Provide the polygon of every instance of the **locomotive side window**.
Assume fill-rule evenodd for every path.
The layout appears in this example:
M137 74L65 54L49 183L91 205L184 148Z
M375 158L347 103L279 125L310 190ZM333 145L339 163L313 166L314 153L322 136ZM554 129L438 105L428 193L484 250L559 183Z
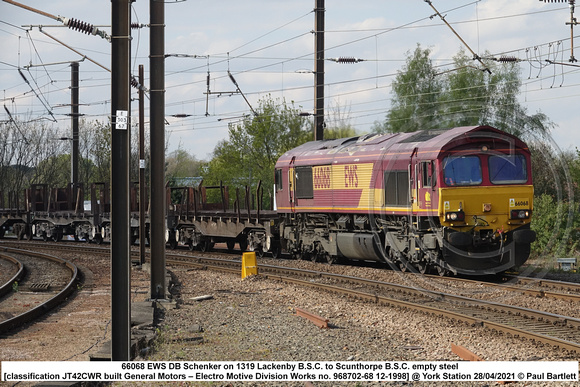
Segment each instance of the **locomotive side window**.
M282 169L276 169L275 172L275 183L276 191L281 191L283 188Z
M311 165L306 167L295 167L296 193L296 199L309 199L313 198L313 178L312 169Z
M385 205L406 206L409 204L409 176L408 171L385 171L384 176L385 198Z
M482 183L482 171L480 159L476 156L448 156L443 160L444 178L445 184L449 186L457 186L478 185Z
M489 165L489 173L490 181L494 184L515 184L527 182L526 160L524 156L520 154L514 155L496 155L490 156L488 161Z
M430 162L422 162L421 165L422 183L422 187L431 187L432 177L432 161L428 161Z

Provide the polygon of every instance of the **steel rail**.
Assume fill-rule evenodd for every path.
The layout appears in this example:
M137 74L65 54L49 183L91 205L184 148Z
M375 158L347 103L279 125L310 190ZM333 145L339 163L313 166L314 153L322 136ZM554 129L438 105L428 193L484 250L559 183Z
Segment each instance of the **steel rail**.
M505 290L540 298L549 298L580 302L580 283L576 283L528 277L509 276L509 278L525 285L529 284L532 286L546 287L552 289L559 289L563 291L569 291L578 292L578 294L569 294L543 289L536 289L502 283L498 283L488 282L476 279L472 279L453 277L443 277L436 275L420 275L422 276L436 280L450 281L455 282L461 282L489 287ZM96 251L109 254L110 250L106 247L63 246L59 244L49 244L51 250L68 250L72 249L93 253ZM18 242L14 241L14 244L20 248L36 246L48 247L45 243ZM191 255L168 254L166 256L179 257L183 257L183 259L192 259ZM10 241L1 241L0 245L11 246ZM197 256L194 259L212 260L212 258L202 257ZM404 275L416 276L420 274L410 273ZM219 259L215 259L214 262L219 262ZM133 257L136 253L132 251Z
M527 295L534 297L545 298L550 298L580 302L580 283L575 283L562 281L528 277L508 276L516 284L528 285L542 287L547 287L553 289L559 289L565 291L570 291L579 292L576 294L568 294L542 289L533 289L529 287L525 287L501 283L495 283L472 279L452 277L444 277L433 275L426 275L426 277L438 280L451 280L457 282L461 282L512 291Z
M346 288L288 277L283 275L298 275L303 277L355 283L360 285L386 289L410 295L424 297L428 294L431 299L449 301L456 305L477 305L481 310L500 312L504 317L523 315L531 321L545 321L553 325L554 329L561 327L567 327L572 330L580 330L580 319L524 308L500 304L490 301L474 299L462 296L443 293L430 290L349 276L345 276L329 273L262 264L259 268L260 275L276 280L298 284L302 286L325 290L364 301L379 304L406 308L465 322L472 325L479 325L497 331L519 336L525 337L551 345L580 353L580 343L567 340L545 334L541 332L533 332L501 322L487 320L483 318L471 316L457 311L451 311L407 301ZM192 256L171 254L168 263L179 264L237 274L240 273L241 262L237 260L225 260L214 258L194 257L192 262ZM505 290L513 290L508 286Z
M0 288L0 297L1 297L10 292L13 288L14 284L18 282L25 274L25 268L22 262L15 258L6 254L0 253L0 258L11 262L17 266L17 271L15 275L11 278L3 285Z
M506 316L524 316L532 321L545 321L553 325L555 330L560 325L576 330L580 330L580 319L573 318L535 310L501 304L489 301L475 299L417 288L371 280L325 273L321 273L309 270L297 269L267 265L260 265L260 275L266 278L292 284L326 291L366 302L393 307L400 307L467 323L473 326L480 326L503 333L524 337L556 347L580 353L580 343L517 327L501 322L488 320L484 318L476 317L457 311L444 309L415 302L403 300L333 285L315 282L298 278L287 277L283 274L290 274L299 275L309 278L331 279L343 282L353 282L360 284L377 287L384 287L415 296L429 294L441 301L449 301L460 304L475 305L482 309L500 312ZM240 272L240 261L223 261L219 266L214 266L205 259L196 262L185 262L181 260L173 261L177 264L182 264L236 273ZM225 268L223 262L227 262L235 267ZM276 270L282 274L276 274Z
M23 324L31 321L46 313L50 310L63 302L71 293L75 291L75 285L79 280L80 273L77 266L67 260L46 254L27 250L4 247L3 250L6 253L20 254L50 260L66 266L71 272L71 278L61 291L49 299L33 308L21 314L0 322L0 332L4 333Z

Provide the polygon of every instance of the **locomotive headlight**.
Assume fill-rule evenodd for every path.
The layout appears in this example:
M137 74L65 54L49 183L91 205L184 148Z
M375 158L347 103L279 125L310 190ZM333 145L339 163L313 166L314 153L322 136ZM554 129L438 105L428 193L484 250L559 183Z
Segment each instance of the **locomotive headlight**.
M510 218L513 219L529 219L531 212L532 211L525 209L527 210L512 210L510 214Z
M463 221L465 218L465 213L462 211L458 211L456 212L447 212L445 215L445 220L448 221Z

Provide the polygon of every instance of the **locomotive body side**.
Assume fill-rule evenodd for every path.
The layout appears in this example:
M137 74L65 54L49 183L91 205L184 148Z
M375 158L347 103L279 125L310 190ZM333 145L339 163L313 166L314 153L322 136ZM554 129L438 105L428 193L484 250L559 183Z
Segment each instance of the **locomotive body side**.
M455 128L445 131L430 131L369 136L329 141L310 142L288 152L276 163L276 199L280 216L280 244L297 258L332 261L339 257L390 262L405 270L412 267L421 272L436 268L440 273L450 271L474 275L496 273L524 263L529 254L529 245L536 237L529 228L533 206L533 191L529 151L524 142L489 126ZM474 180L466 181L473 169Z

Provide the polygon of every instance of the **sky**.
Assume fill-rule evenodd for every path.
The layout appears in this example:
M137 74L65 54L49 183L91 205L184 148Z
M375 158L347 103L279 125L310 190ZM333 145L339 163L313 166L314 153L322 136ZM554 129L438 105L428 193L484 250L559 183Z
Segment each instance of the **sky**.
M362 133L370 131L373 123L384 120L390 106L391 85L407 56L419 45L432 51L433 64L443 71L453 70L452 57L462 48L484 57L486 52L495 57L510 56L520 59L522 85L520 101L529 114L543 112L556 124L550 139L562 150L580 149L580 133L577 121L580 104L580 67L570 66L571 48L570 10L567 3L547 3L536 0L433 0L432 4L445 18L465 43L461 41L424 0L361 0L357 1L327 0L325 15L325 104L328 123L339 117ZM165 95L166 135L169 152L181 148L199 159L208 160L217 143L228 138L228 125L235 125L265 98L283 100L303 112L314 113L314 0L251 0L177 1L165 0L166 91ZM55 19L0 1L0 94L5 108L0 110L0 123L7 123L10 115L21 120L42 120L62 128L63 137L70 133L70 61L80 61L80 112L85 120L106 122L111 113L110 43L98 36L87 35L64 27ZM52 15L73 18L94 25L110 34L111 0L20 0L16 2ZM147 27L132 30L131 72L137 76L139 64L145 67L145 87L149 84L149 35ZM132 23L149 24L149 1L138 0L132 4ZM580 59L580 25L574 32L574 56ZM132 123L137 124L138 114L137 91L133 88ZM355 64L334 63L328 58L353 57L363 60ZM247 103L229 77L228 72L234 77ZM147 100L145 116L148 125L149 106ZM209 96L206 81L210 77ZM546 60L565 64L549 64Z

